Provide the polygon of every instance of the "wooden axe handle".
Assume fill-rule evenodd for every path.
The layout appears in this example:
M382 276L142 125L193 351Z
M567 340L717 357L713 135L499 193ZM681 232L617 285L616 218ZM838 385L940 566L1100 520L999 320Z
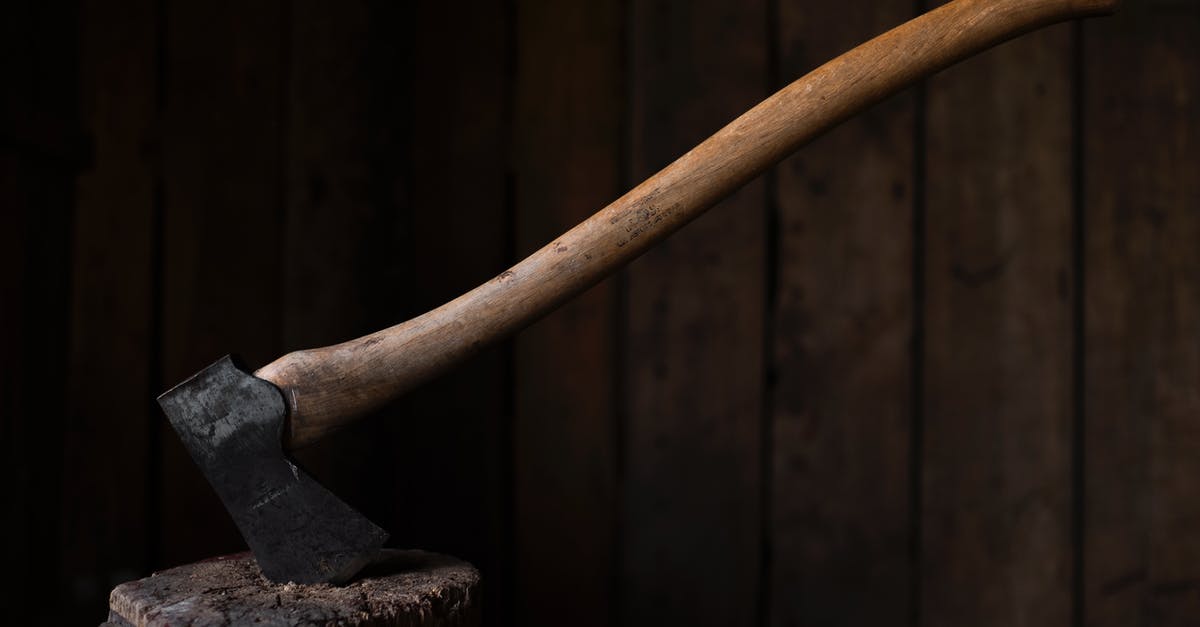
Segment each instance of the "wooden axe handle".
M256 375L282 388L290 414L284 437L287 448L304 447L472 355L486 345L510 335L621 267L807 142L843 120L920 79L969 56L1030 30L1064 20L1112 12L1118 0L955 0L850 50L772 95L634 189L505 272L443 306L401 324L338 345L290 353L259 370Z

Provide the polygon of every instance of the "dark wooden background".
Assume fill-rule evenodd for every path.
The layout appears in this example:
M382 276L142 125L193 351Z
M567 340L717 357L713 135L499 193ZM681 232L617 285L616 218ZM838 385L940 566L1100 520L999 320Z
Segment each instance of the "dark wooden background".
M877 106L823 137L576 302L350 431L303 453L301 461L334 490L392 532L394 545L444 551L472 560L486 576L488 622L498 625L1197 625L1200 611L1200 4L1186 0L1129 0L1121 16L1050 28L989 52ZM99 622L111 586L160 568L243 548L235 529L152 402L155 395L230 350L258 366L287 351L343 340L413 316L491 277L641 180L762 97L834 55L928 8L919 0L698 0L322 2L160 0L49 2L7 2L0 25L4 93L0 135L0 403L4 508L2 622Z

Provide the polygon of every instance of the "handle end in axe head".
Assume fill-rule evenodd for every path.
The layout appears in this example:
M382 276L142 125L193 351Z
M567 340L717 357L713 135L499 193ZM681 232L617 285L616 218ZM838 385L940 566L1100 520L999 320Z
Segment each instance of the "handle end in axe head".
M284 455L281 438L286 409L282 393L274 385L239 368L232 357L226 356L159 397L158 401L188 451L224 503L266 577L276 582L317 583L339 583L350 578L378 554L388 534L309 477Z

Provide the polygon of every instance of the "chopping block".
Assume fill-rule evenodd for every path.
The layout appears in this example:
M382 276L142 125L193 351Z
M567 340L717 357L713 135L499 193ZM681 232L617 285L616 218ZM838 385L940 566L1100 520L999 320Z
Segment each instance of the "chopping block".
M477 627L480 623L480 574L472 565L450 557L424 551L384 549L381 557L346 585L274 583L263 576L250 553L235 554L168 569L142 579L121 584L111 592L109 620L101 626L232 625L252 624L271 625L305 625Z

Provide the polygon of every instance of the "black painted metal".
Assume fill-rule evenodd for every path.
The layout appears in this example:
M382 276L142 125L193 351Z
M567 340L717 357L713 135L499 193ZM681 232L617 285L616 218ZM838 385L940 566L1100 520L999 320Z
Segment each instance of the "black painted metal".
M285 456L280 442L286 410L282 394L274 385L238 368L230 356L226 356L159 397L159 402L178 435L224 503L254 555L264 575L275 582L317 583L346 581L377 555L388 534L313 480Z

